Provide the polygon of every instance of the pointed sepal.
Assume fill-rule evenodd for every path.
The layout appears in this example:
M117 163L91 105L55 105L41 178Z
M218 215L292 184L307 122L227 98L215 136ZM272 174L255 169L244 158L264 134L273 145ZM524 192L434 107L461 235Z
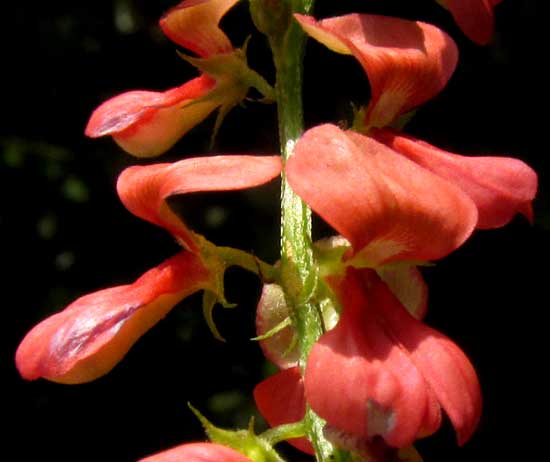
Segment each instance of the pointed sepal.
M286 301L283 289L277 284L273 283L271 284L264 284L256 312L256 330L261 348L267 358L279 367L283 369L296 366L300 356L300 351L297 342L296 332L292 325L290 317L291 314Z

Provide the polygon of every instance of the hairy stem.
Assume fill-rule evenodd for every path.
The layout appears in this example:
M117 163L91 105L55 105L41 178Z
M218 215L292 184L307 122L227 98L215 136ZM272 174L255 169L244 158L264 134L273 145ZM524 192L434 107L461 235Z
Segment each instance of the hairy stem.
M310 351L313 345L324 331L322 317L313 297L317 286L318 274L313 255L311 232L311 209L293 192L283 172L281 198L281 280L288 305L291 309L291 317L298 334L301 352L300 365L303 372ZM286 26L282 31L273 26L272 33L268 34L273 52L277 75L276 89L281 150L284 164L293 154L294 146L304 130L302 99L303 73L303 59L306 37L296 21L290 15L287 22L279 21ZM322 430L324 422L308 407L303 421L305 433L315 449L317 460L321 462L338 459L338 451L324 438ZM313 6L313 0L295 0L286 4L290 13L310 13Z

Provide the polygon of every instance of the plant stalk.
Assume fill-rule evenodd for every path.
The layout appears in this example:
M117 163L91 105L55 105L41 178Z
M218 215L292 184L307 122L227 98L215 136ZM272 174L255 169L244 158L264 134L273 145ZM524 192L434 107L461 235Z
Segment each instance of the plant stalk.
M323 322L320 310L314 299L318 277L317 269L313 255L311 231L311 210L292 190L283 171L281 197L281 280L294 325L298 334L301 354L300 365L303 373L311 348L323 332ZM294 146L304 130L302 98L303 78L303 60L306 38L302 30L291 16L287 27L283 34L269 36L277 72L276 87L278 110L279 132L283 161L284 165L293 154ZM308 406L303 420L305 431L315 450L316 457L319 462L333 461L338 458L338 451L325 438L322 431L324 423ZM290 6L290 12L308 14L313 9L313 0L293 0Z

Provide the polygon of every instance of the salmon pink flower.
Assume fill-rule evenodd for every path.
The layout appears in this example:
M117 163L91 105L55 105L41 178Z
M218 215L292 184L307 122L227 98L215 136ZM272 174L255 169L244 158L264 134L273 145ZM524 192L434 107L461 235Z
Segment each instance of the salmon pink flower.
M375 271L368 269L359 270L349 267L343 276L330 278L330 283L342 307L341 317L337 325L320 337L310 353L303 379L297 366L286 369L260 383L253 393L259 409L272 426L298 421L304 417L306 403L327 422L327 436L332 435L336 444L346 441L352 451L369 453L391 448L408 448L416 439L430 435L438 429L441 423L441 407L447 413L456 430L459 444L463 444L469 439L479 420L481 409L481 395L478 380L472 365L462 351L450 340L412 316ZM306 453L312 453L312 448L304 438L288 441ZM376 437L382 438L385 444L377 443Z
M372 131L371 136L390 147L396 152L412 160L419 165L460 187L476 204L479 216L476 227L480 229L497 228L505 225L518 213L525 215L529 221L533 220L532 202L537 192L537 175L531 168L521 161L510 157L482 156L471 157L459 155L445 151L413 137L402 135L390 129L381 129Z
M425 169L372 138L350 131L346 132L333 125L326 124L310 129L298 140L292 157L287 161L286 172L288 180L294 191L317 213L352 244L354 258L371 267L377 267L391 263L405 261L424 261L442 258L458 247L469 237L476 225L478 216L477 209L471 198L457 186Z
M347 311L347 285L342 289L334 281L340 278L347 282L345 267L375 268L381 275L370 269L361 271L374 274L401 310L414 312L415 318L421 318L425 312L427 289L418 271L412 266L415 262L442 258L462 244L474 229L478 218L477 208L473 200L457 186L425 169L371 137L352 132L346 132L333 125L322 125L309 130L299 139L286 166L286 175L293 190L344 238L331 241L332 247L344 247L340 269L324 276L335 292L335 301L341 308L343 317ZM266 403L269 392L278 396L300 386L291 373L286 370L258 386L260 391L256 393L258 406L269 422L287 422L297 418L284 408L275 411L273 405ZM374 435L350 426L343 426L320 406L316 392L310 402L307 385L310 377L314 377L312 384L319 383L317 372L309 376L311 354L304 379L305 401L331 425L361 438L369 438ZM415 430L385 439L389 445L401 447L409 446L424 428L424 423L429 424L429 431L433 432L440 422L430 413L426 421L411 422ZM326 386L327 393L323 399L335 403L347 412L353 406L347 400L352 400L351 392L345 394L330 386ZM424 400L429 398L433 409L438 409L434 393L415 391L410 398L412 402L422 394ZM339 374L342 369L328 363L327 368L345 381L348 374ZM346 318L342 317L329 333L346 329ZM353 382L358 390L370 389L371 384L358 379ZM367 400L357 407L367 423ZM382 369L373 368L371 372L364 372L375 377ZM424 382L419 381L418 390L428 389ZM384 362L382 345L379 351L379 361ZM363 397L363 391L359 392L360 397L352 404L357 404ZM379 428L376 420L369 428ZM455 405L470 406L467 401ZM374 408L373 415L382 409ZM379 420L383 417L371 417Z
M475 429L481 409L481 400L478 381L469 361L456 345L444 336L414 319L373 271L348 269L365 277L374 278L383 289L384 297L370 294L370 285L363 295L373 297L367 301L378 300L380 305L366 305L366 300L352 312L349 306L354 303L354 291L341 282L337 286L346 290L340 294L344 304L341 321L315 344L309 357L304 379L297 367L284 370L260 383L253 393L260 411L272 426L299 421L304 418L306 401L327 422L325 436L342 448L370 456L368 460L391 460L377 455L393 453L392 460L401 460L402 451L393 451L392 447L415 453L410 445L415 439L427 436L438 429L441 421L440 406L446 410L456 428L460 444L464 443ZM417 331L405 322L400 332L409 336L408 350L401 351L400 339L392 341L392 332L387 332L384 319L374 323L378 316L378 307L386 313L388 300L392 300L395 312L412 324ZM306 439L300 438L287 441L308 454L313 454L313 449ZM367 309L373 310L366 314L361 312Z
M306 33L335 52L354 56L365 70L371 85L371 101L366 111L365 126L370 127L385 127L400 115L411 110L435 96L442 90L451 76L457 64L458 52L456 46L450 37L438 28L429 24L384 16L361 14L351 14L317 21L312 17L296 14L295 17Z
M457 24L468 38L480 45L484 45L488 43L493 35L494 27L494 7L503 0L435 0L445 8L449 10Z
M190 230L168 205L167 199L173 195L197 192L235 190L253 187L267 182L279 175L282 166L279 156L268 157L236 155L186 159L175 163L130 167L120 175L117 186L119 196L126 207L137 216L162 227L171 233L186 249L147 272L131 284L106 289L81 297L61 312L46 319L29 332L17 350L16 357L17 367L24 378L31 380L41 377L61 383L80 383L93 380L107 373L120 361L137 339L161 319L183 298L199 290L211 292L218 299L223 301L223 272L228 263L216 253L215 246Z
M142 459L138 462L251 462L248 457L233 449L220 444L204 442L205 443L187 443Z
M396 152L407 157L430 171L460 187L475 203L479 212L478 228L491 228L503 226L519 212L532 219L531 203L536 193L537 185L537 174L521 161L506 157L467 157L449 153L411 137L402 136L384 127L396 121L398 117L434 96L445 86L455 68L458 54L454 42L443 32L428 24L378 16L353 14L317 21L307 16L296 15L297 19L307 33L331 49L340 53L352 54L363 66L371 84L372 100L363 114L364 118L356 122L357 128L368 135L389 146Z
M474 369L462 351L450 340L411 316L374 271L349 268L341 280L333 280L333 286L343 306L341 319L335 328L322 335L311 351L304 376L305 397L309 405L332 426L350 434L370 440L379 436L390 446L398 448L409 446L417 438L431 434L441 425L440 405L445 411L456 429L459 445L468 440L476 426L480 416L481 400L479 385Z
M177 44L196 53L200 58L184 58L203 71L202 75L180 86L161 92L135 90L118 95L101 104L92 114L85 131L86 135L94 138L109 135L126 151L134 156L145 157L157 156L170 148L187 132L219 107L219 113L215 131L228 111L242 101L252 85L265 95L270 91L269 85L256 73L248 68L243 50L235 50L227 37L218 25L224 14L239 0L185 0L169 11L160 21L160 25L165 34Z
M468 360L451 341L419 323L426 310L427 288L414 264L444 257L462 244L476 228L490 228L504 225L518 212L529 216L537 182L536 174L522 162L507 158L468 158L447 153L413 139L399 136L385 127L400 116L436 95L445 85L455 68L457 57L456 46L446 34L426 24L370 15L350 15L318 21L306 16L295 15L305 31L334 51L355 56L363 66L371 83L371 101L358 125L365 134L342 130L334 125L322 125L309 130L299 139L285 168L288 181L295 192L342 236L332 240L330 246L344 249L334 254L341 264L330 263L327 273L321 265L321 274L335 292L333 306L341 308L340 320L334 329L328 331L314 347L308 361L303 384L287 370L261 384L256 395L258 407L270 423L287 423L301 418L282 407L277 409L266 401L271 392L283 404L285 394L293 396L294 390L304 387L306 402L327 421L334 435L341 431L372 446L374 436L380 436L389 446L406 447L417 438L439 428L441 405L455 426L460 444L468 439L478 420L481 404L478 381ZM358 316L359 310L348 309L347 290L363 294L356 306L375 306L369 315L381 320L369 327L380 332L350 334L349 351L331 356L323 342L343 341L342 352L351 324L366 325ZM261 345L281 368L295 365L283 355L288 350L281 330ZM388 330L378 310L392 314L393 330L403 332L402 325L411 325L410 338L403 340L408 356L398 347L401 339ZM387 378L401 371L411 380L410 397L406 384ZM424 347L427 343L435 348L434 370L430 370L429 356ZM376 282L359 287L356 274ZM258 315L261 321L278 318L266 314L266 304ZM321 369L334 379L334 387L321 379ZM275 327L268 323L259 333L264 334ZM457 367L464 376L456 378L451 370ZM413 401L422 409L412 414ZM393 348L384 335L396 340ZM418 353L415 347L413 337L418 340ZM349 374L340 373L349 366ZM379 302L368 301L371 295ZM312 357L317 365L309 366ZM336 416L337 409L346 410Z

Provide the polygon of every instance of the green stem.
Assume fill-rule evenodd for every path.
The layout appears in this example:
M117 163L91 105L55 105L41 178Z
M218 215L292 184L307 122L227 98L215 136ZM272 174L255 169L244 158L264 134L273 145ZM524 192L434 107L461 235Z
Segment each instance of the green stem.
M311 237L311 210L293 191L283 172L281 198L281 277L285 293L292 308L293 318L301 340L302 365L304 365L312 345L322 333L322 321L316 308L311 299L316 287L317 273L314 262ZM303 132L302 89L302 58L305 38L301 30L295 23L289 28L276 62L278 79L276 87L279 116L279 130L282 154L285 163L293 154L294 145Z
M323 320L313 298L317 283L318 274L313 255L311 232L311 209L293 192L283 172L281 198L281 280L288 304L291 308L291 316L299 337L301 354L300 365L303 371L312 346L323 333ZM278 109L279 131L282 154L284 164L293 154L293 148L304 129L302 100L303 72L303 59L306 37L292 17L284 34L270 36L277 74L276 87ZM334 447L324 438L322 430L324 422L308 407L304 419L305 432L315 449L316 457L319 462L334 460ZM294 0L291 5L291 13L310 13L313 6L313 0Z
M311 210L293 191L283 171L281 198L281 255L280 280L290 312L292 323L296 330L301 352L300 365L303 374L310 351L315 343L324 332L324 326L320 308L315 299L319 278L318 267L314 258L311 233ZM295 13L310 14L313 8L314 0L250 0L250 10L255 26L268 37L273 54L276 70L276 85L275 89L277 102L281 151L284 165L292 157L295 145L304 130L302 100L303 74L303 60L306 38L301 28L291 15ZM339 462L345 460L348 455L336 448L324 438L323 431L324 422L308 406L302 423L304 432L314 447L317 460L321 462Z
M289 439L303 437L305 434L305 428L304 424L301 420L300 422L282 425L268 429L260 435L262 439L272 445L274 445L278 443Z

